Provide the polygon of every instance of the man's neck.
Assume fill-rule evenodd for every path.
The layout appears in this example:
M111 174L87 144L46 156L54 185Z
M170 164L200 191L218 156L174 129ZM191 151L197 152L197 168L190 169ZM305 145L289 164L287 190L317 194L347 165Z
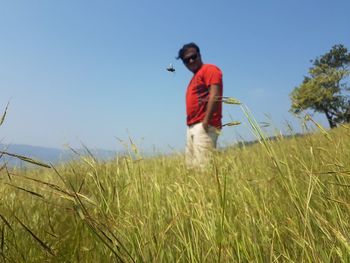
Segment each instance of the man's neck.
M203 64L203 62L198 68L197 70L192 73L195 74L202 68Z

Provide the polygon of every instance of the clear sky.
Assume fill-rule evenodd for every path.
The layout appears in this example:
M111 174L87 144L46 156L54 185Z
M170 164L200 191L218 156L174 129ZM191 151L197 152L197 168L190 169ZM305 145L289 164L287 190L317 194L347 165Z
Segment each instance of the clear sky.
M126 140L129 136L143 149L148 150L154 148L158 151L183 150L185 142L185 91L192 74L175 57L183 44L194 41L200 46L203 62L217 64L224 73L224 95L237 98L248 106L258 121L271 121L274 127L284 131L288 119L297 131L301 125L288 111L290 106L289 94L295 86L299 85L311 65L310 61L330 50L333 45L341 43L350 49L350 33L349 20L350 0L286 0L247 1L225 0L212 1L116 0L93 1L87 0L60 0L0 1L0 110L10 101L7 118L0 130L1 143L17 143L60 148L67 144L78 148L81 142L92 148L119 150L121 146L116 137ZM247 123L239 107L225 106L223 122L229 122L231 118L244 123L238 127L225 127L220 141L221 145L229 144L240 138L251 139ZM172 62L177 72L173 75L164 69ZM326 125L325 119L318 115L317 120Z

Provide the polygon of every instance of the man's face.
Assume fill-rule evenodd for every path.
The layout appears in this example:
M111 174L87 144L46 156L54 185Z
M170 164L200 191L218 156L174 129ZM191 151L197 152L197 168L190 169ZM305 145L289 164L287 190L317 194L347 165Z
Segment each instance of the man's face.
M200 54L197 52L195 48L190 48L185 51L185 52L182 60L185 65L190 71L194 73L198 71L202 65L202 62Z

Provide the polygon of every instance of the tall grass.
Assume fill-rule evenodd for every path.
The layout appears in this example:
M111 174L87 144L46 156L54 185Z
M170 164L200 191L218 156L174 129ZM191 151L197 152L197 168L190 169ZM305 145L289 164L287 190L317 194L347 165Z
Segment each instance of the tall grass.
M350 129L348 125L327 132L327 137L323 132L302 136L285 138L281 136L272 141L265 137L246 109L260 143L250 146L234 147L218 152L206 171L187 170L182 155L162 156L147 158L134 154L118 157L109 162L99 162L91 156L84 157L80 160L48 169L43 167L29 170L10 169L2 166L0 176L0 262L350 262Z

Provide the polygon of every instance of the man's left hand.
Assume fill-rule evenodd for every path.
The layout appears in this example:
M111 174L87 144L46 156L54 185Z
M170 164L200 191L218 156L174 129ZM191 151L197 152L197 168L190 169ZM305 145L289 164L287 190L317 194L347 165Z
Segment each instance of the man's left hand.
M206 132L208 132L209 127L209 123L205 121L203 121L202 124L203 127Z

